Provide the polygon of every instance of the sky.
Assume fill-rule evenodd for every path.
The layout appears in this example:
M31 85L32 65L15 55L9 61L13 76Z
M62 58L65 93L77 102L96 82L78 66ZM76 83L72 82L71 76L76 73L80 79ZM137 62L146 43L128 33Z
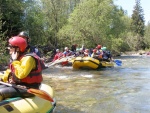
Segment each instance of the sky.
M125 10L127 11L128 16L132 17L130 16L132 15L135 4L135 0L114 0L114 3L119 6L120 6ZM149 20L150 23L150 0L142 0L140 1L141 5L141 6L143 10L145 21L145 25L147 25Z

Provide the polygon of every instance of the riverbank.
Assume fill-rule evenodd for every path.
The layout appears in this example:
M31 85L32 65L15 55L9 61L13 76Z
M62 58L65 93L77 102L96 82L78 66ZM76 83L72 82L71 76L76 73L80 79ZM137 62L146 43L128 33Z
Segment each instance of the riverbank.
M148 51L140 50L139 51L135 51L123 52L122 51L121 56L138 56L145 55L149 55L150 51L146 50Z

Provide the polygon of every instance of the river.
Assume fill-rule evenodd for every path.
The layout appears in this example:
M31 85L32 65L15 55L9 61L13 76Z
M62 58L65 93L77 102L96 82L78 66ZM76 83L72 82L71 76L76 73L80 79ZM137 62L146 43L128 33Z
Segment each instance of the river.
M75 70L71 67L62 67L58 66L54 67L50 67L44 71L44 83L48 84L52 86L55 92L55 97L57 101L57 105L55 113L150 113L150 60L150 56L122 56L114 58L117 59L122 60L122 66L118 66L116 65L112 68L108 68L96 70Z

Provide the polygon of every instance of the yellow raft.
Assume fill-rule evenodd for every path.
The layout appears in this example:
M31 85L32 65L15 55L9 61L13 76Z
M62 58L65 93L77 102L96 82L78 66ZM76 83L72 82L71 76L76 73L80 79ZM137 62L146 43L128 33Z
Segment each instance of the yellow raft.
M72 65L74 69L81 69L79 68L88 69L96 69L106 67L113 67L114 65L114 63L113 62L101 61L97 60L99 59L95 59L91 57L76 57L74 60Z
M45 91L47 94L53 98L54 102L51 102L42 98L37 96L28 98L22 98L20 97L12 98L5 100L1 101L0 104L0 112L3 113L53 113L54 110L56 106L56 102L54 97L52 96L54 96L53 89L49 86L45 84L41 84L40 89L41 90Z

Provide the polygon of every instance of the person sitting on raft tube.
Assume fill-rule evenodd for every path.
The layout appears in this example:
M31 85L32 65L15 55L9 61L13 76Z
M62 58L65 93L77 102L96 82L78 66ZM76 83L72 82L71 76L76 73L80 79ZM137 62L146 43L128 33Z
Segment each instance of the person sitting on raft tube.
M101 45L97 45L96 49L97 49L96 53L99 55L98 59L101 60L102 60L103 51L101 49L102 46Z
M63 53L63 57L69 56L73 55L72 51L68 49L70 48L66 47L64 49L65 51Z
M32 88L39 89L39 87L43 79L42 74L42 68L43 64L41 64L40 57L33 53L30 54L26 52L27 43L25 39L21 37L17 36L15 36L9 39L9 48L8 46L10 56L13 60L10 64L9 69L6 70L2 76L1 81L11 83L9 84L14 84L22 88ZM34 96L34 95L27 92L26 90L18 88L11 87L4 85L0 85L0 100L3 100L7 98L18 97L29 97Z
M89 51L89 49L85 49L84 53L84 57L91 57L91 55Z
M103 61L108 61L109 62L113 60L112 57L112 56L111 52L107 50L107 47L103 47L101 48L103 52L103 56L102 54Z
M58 59L59 59L63 57L63 53L58 49L56 49L56 53L52 61L53 62Z
M98 53L97 54L97 49L93 49L93 53L92 53L91 57L99 60L100 59Z

